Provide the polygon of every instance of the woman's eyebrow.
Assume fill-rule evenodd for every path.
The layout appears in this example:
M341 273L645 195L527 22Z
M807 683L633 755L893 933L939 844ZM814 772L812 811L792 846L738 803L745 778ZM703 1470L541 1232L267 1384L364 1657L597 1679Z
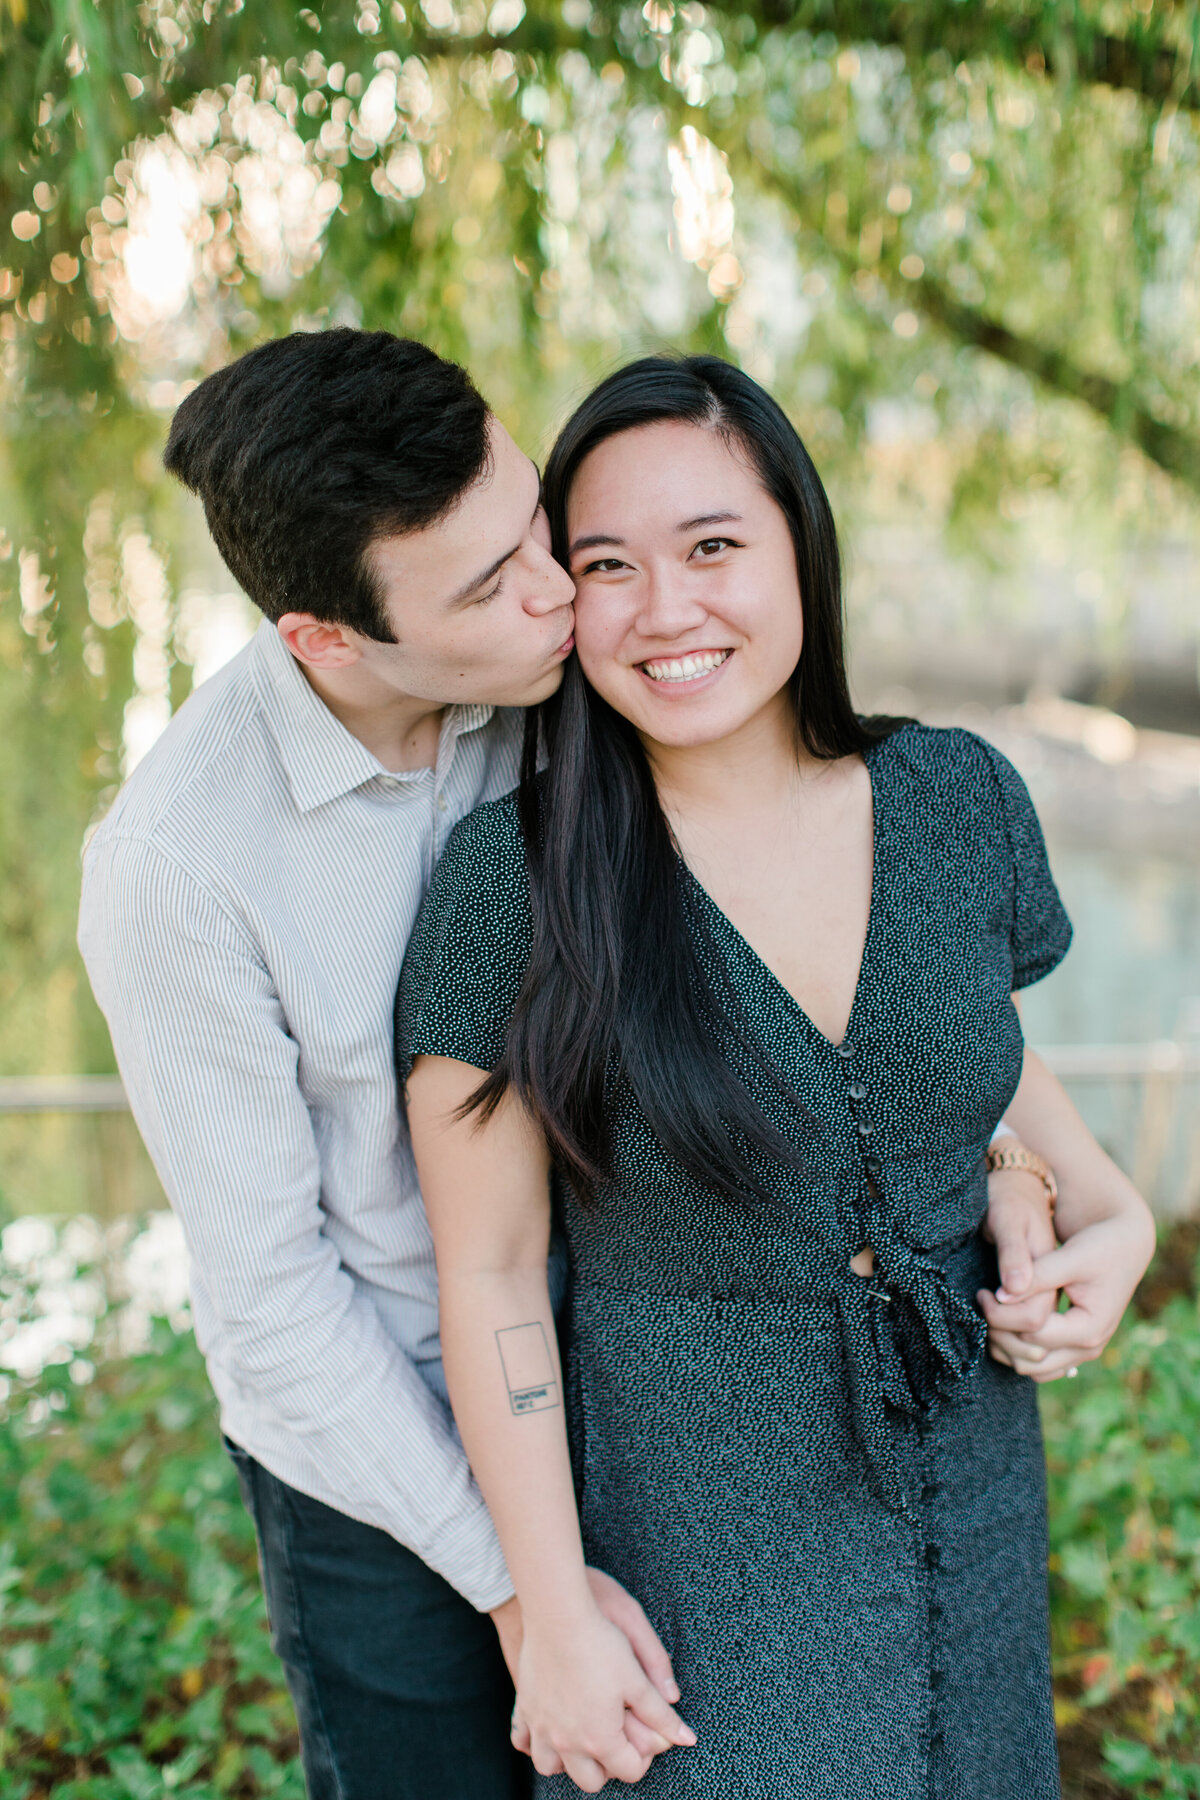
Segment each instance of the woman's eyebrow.
M579 537L569 546L568 556L573 556L579 551L600 545L608 545L624 547L626 540L618 536L607 534L592 534Z
M726 522L741 522L741 515L731 511L721 511L697 516L684 521L677 525L675 529L677 533L682 533L703 527Z

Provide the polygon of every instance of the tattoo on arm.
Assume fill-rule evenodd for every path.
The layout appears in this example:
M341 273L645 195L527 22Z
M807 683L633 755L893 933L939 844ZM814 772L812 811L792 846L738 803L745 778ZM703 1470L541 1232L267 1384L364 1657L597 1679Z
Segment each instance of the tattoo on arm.
M518 1415L559 1406L558 1386L544 1328L539 1321L495 1332L513 1414Z

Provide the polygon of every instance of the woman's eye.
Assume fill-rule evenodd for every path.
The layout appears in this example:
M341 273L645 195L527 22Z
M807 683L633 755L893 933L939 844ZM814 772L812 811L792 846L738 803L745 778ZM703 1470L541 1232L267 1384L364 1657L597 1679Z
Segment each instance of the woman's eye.
M733 540L726 538L711 538L701 541L695 548L694 554L701 554L704 558L717 554L723 549L731 546L736 547Z
M618 558L604 558L588 564L580 572L583 576L597 572L610 572L625 566Z

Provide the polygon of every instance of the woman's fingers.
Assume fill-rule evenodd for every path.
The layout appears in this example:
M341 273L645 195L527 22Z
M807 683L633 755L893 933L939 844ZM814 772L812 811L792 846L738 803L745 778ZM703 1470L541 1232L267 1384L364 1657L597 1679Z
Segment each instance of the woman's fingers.
M522 1714L518 1703L514 1708L512 1719L510 1735L513 1746L520 1754L531 1755L531 1735L529 1727Z
M594 1759L577 1754L571 1754L566 1757L562 1767L573 1782L585 1793L597 1793L605 1784L608 1778L605 1768ZM640 1774L633 1778L640 1779ZM539 1769L540 1774L546 1772Z
M1037 1331L1053 1313L1055 1302L1055 1293L1043 1293L1018 1301L1001 1302L990 1290L982 1289L976 1293L976 1299L990 1328L1008 1333Z
M693 1747L697 1741L695 1734L652 1686L647 1682L627 1696L626 1702L629 1712L651 1730L664 1737L669 1744L684 1747Z
M634 1713L626 1713L625 1733L632 1746L643 1756L651 1759L674 1746L670 1741L643 1724Z

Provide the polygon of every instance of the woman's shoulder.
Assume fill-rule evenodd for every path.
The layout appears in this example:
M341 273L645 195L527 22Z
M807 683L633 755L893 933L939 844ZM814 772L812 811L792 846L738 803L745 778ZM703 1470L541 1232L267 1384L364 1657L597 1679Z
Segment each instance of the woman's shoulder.
M528 893L529 878L525 872L525 840L515 791L477 807L456 824L437 863L428 898L436 905L472 896Z
M977 732L961 726L932 726L915 719L904 719L876 743L873 754L897 761L913 771L935 779L941 777L960 778L965 771L995 771L1001 766L1012 768L1001 752Z
M498 799L480 805L460 820L451 833L437 865L437 877L442 880L485 880L489 885L525 872L525 850L518 803L518 792L514 790Z

